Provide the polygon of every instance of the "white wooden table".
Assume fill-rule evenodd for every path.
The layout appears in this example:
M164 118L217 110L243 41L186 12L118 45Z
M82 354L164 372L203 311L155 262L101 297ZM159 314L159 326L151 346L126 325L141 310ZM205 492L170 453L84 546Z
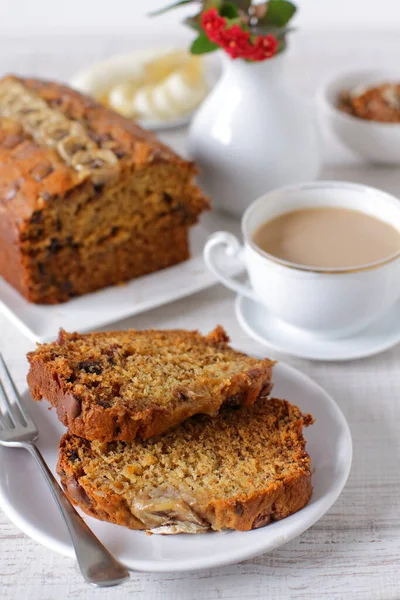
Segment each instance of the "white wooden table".
M399 347L376 357L348 363L326 364L283 358L312 377L333 395L349 421L354 441L354 460L351 475L343 494L325 517L300 537L271 553L238 565L195 573L171 574L132 574L130 582L121 588L98 591L84 584L74 562L41 546L18 531L0 511L0 599L5 600L124 599L169 600L262 599L399 600L400 596L400 378L399 373L400 351ZM299 33L291 49L289 76L311 97L318 83L331 72L353 66L398 65L400 56L400 38L397 33L327 31ZM0 39L0 72L17 72L67 80L77 69L93 60L116 51L131 49L150 40L138 38L134 31L130 39L99 39L95 37L8 39ZM188 327L207 331L220 322L229 332L235 345L249 352L266 352L263 348L248 338L237 325L233 311L233 294L217 286L204 292L119 323L116 327ZM381 187L400 196L400 169L371 168L358 162L326 136L324 178L355 180ZM24 355L33 345L0 315L0 347L21 390L25 387L26 366ZM182 148L182 132L169 138L177 148Z

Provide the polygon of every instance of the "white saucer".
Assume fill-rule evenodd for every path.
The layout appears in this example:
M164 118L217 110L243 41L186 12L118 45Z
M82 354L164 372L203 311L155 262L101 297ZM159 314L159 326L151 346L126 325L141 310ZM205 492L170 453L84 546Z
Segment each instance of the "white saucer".
M314 490L309 504L296 514L257 530L246 532L209 533L194 535L184 534L168 536L156 535L148 536L143 532L130 530L113 524L105 523L83 515L87 523L102 541L128 568L141 571L185 571L222 566L250 558L272 550L288 542L306 530L322 517L335 501L344 487L350 470L352 455L352 444L349 428L343 415L334 401L321 387L292 367L279 363L274 370L274 396L287 399L298 405L303 412L310 412L315 418L315 424L305 430L308 451L311 457L313 469L312 481ZM34 539L55 551L74 558L74 552L67 531L41 475L29 454L23 450L0 447L0 506L17 527ZM58 421L54 410L49 412L47 402L35 403L26 392L23 396L40 431L39 446L51 470L55 472L58 442L65 429Z
M236 315L240 325L247 334L260 343L269 348L285 354L312 360L325 361L339 361L359 359L377 354L391 348L400 342L400 301L395 305L385 316L368 328L351 337L331 339L321 338L303 332L284 323L272 315L263 305L243 296L237 296L235 304Z

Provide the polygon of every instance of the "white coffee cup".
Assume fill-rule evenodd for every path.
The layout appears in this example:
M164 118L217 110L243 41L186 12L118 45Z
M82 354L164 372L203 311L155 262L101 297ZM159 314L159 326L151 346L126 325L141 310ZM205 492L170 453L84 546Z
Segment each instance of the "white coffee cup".
M242 219L243 247L235 236L227 232L217 232L209 238L204 249L204 259L209 268L224 285L238 293L263 304L273 315L286 323L310 333L328 337L346 336L366 327L384 314L400 299L400 251L376 263L348 268L316 268L291 263L268 254L256 245L253 240L254 233L261 224L281 214L303 208L322 207L342 207L361 211L389 223L400 232L400 202L397 198L377 189L354 183L328 181L318 181L289 186L267 193L249 206ZM220 263L221 246L225 249L226 263L231 262L233 257L244 264L247 270L251 287L247 286L232 278Z

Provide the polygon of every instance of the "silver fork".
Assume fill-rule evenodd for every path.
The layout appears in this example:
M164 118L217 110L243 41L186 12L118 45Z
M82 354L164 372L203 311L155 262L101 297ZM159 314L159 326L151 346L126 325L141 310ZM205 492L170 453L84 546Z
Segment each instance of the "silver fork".
M0 445L10 447L25 448L33 456L46 480L49 487L68 528L82 575L87 582L97 586L103 587L119 585L129 578L129 573L107 550L89 528L76 511L62 490L48 467L35 443L39 436L38 430L18 392L0 352Z

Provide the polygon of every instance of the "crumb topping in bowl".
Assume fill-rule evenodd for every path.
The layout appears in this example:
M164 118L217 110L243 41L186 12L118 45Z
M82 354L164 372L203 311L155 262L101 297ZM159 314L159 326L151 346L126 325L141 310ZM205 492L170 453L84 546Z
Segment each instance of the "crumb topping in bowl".
M338 104L338 108L343 112L362 119L390 123L400 123L400 83L395 83L391 82L372 86L358 86L352 90L343 90L340 94Z

